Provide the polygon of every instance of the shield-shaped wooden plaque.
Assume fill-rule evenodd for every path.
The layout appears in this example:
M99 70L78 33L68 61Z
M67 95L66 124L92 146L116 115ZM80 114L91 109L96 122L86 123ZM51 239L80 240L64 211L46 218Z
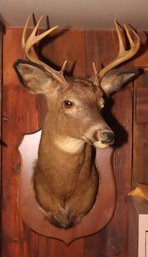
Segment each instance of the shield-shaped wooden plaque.
M41 134L41 130L35 133L30 135L25 135L23 140L19 148L20 153L22 162L20 176L19 180L18 197L18 206L22 219L27 226L36 232L45 236L58 239L66 243L67 244L71 243L75 239L96 233L108 224L112 217L115 209L116 201L116 187L114 175L113 173L112 162L113 149L111 147L101 150L97 150L96 159L96 164L99 172L100 182L99 189L96 201L93 207L89 213L76 225L72 228L66 230L57 228L49 223L45 218L43 213L41 209L38 205L36 201L33 186L32 180L34 163L38 157L38 150Z

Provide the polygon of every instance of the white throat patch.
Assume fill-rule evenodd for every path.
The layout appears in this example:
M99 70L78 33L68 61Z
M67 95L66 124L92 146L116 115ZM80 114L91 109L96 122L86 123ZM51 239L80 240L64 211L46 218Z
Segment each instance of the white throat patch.
M58 138L54 141L56 145L57 147L58 145L58 148L68 153L75 154L73 153L78 153L82 151L84 149L85 143L83 140L69 137L65 137L65 138L60 137Z

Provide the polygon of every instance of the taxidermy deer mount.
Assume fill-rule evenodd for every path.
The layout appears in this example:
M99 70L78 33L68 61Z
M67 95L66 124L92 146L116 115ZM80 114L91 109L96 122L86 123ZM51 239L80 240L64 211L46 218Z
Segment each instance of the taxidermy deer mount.
M95 163L93 156L93 148L105 148L114 143L114 133L104 120L101 114L101 111L105 103L105 97L121 89L124 84L139 74L140 70L132 67L129 70L113 69L117 66L133 57L138 51L140 47L140 39L138 34L133 30L130 31L125 25L125 31L130 47L129 51L125 49L123 41L122 33L117 22L115 21L116 29L119 41L119 52L116 58L99 72L96 69L95 64L93 64L94 76L94 80L64 77L64 69L66 65L66 60L61 70L57 71L47 65L38 59L33 47L37 43L56 29L58 26L52 28L39 35L36 35L42 16L39 20L30 36L26 40L26 34L30 16L25 26L22 38L22 44L27 60L18 60L15 64L15 69L23 85L31 92L37 94L43 94L47 102L48 110L43 126L41 139L38 154L38 159L35 166L33 177L33 182L36 200L43 212L45 217L49 222L57 227L67 229L78 223L92 208L95 202L97 196L99 185L99 178Z

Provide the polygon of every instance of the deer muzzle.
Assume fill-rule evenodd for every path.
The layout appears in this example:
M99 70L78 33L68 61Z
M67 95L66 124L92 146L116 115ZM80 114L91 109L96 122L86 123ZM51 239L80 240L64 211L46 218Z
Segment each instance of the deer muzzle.
M104 131L99 131L95 132L94 138L95 140L93 144L96 148L104 148L108 146L113 144L114 142L114 133L110 130L102 130Z

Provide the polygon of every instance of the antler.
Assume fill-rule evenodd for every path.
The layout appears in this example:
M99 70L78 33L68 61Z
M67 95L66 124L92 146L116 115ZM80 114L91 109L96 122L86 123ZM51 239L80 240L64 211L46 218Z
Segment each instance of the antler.
M100 81L104 76L107 72L124 62L132 58L138 51L140 47L140 43L141 44L139 35L133 30L132 31L132 32L135 37L135 42L134 42L128 29L126 25L124 25L125 30L128 40L129 40L130 48L129 50L126 50L124 45L123 40L122 34L118 24L116 21L115 19L114 21L118 37L119 43L119 52L116 58L99 72L97 74L95 65L93 62L93 68L95 75L95 81Z
M50 67L39 59L36 54L33 48L33 46L45 37L50 34L56 29L59 27L58 25L46 31L39 35L36 35L38 29L42 19L42 15L39 19L36 25L28 39L26 41L26 34L27 30L31 15L29 15L25 24L25 25L22 36L22 48L23 48L25 53L25 57L30 61L40 65L44 67L48 72L52 74L53 77L61 83L67 84L67 82L64 77L63 75L64 69L66 65L67 61L65 61L60 71L57 71Z

